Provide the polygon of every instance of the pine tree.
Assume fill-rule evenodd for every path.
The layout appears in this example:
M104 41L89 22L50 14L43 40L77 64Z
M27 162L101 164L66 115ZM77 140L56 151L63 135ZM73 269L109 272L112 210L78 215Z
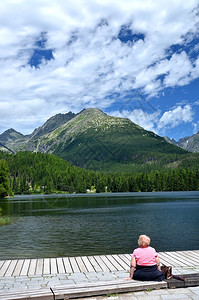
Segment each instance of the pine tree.
M4 197L8 195L10 193L9 180L8 169L8 165L6 161L2 159L1 161L0 159L0 197Z

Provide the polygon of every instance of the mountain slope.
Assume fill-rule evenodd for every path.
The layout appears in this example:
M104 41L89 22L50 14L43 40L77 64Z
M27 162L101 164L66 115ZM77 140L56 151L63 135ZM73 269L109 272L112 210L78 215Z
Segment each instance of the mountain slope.
M1 145L8 147L7 150L12 149L11 151L15 152L20 150L23 149L22 145L28 141L29 137L28 135L24 135L11 128L12 129L7 130L2 134L0 136L0 141ZM1 147L0 149L4 151L6 149Z
M69 121L48 134L39 137L33 138L27 143L27 150L32 151L40 151L55 154L67 160L71 163L78 166L94 169L106 169L107 164L112 165L117 163L124 164L135 163L144 164L158 161L165 155L170 155L185 154L185 151L168 143L161 137L151 132L145 130L128 119L124 118L118 118L110 116L97 109L85 109Z
M182 138L177 142L178 146L188 151L193 152L199 152L199 131L198 133L188 137Z
M19 138L12 142L13 148L19 150L21 149L36 152L52 153L68 161L74 165L94 170L113 171L131 171L135 172L155 170L165 168L175 168L180 166L187 167L199 165L199 156L190 153L176 146L169 143L163 138L152 132L144 130L143 128L135 124L130 119L113 117L104 113L99 109L91 109L86 109L75 115L71 113L63 115L59 114L49 119L44 125L37 129L30 135L25 137L22 142Z
M18 132L12 128L7 130L2 134L0 136L0 142L5 143L12 142L16 140L24 137L23 134L22 134Z
M33 138L37 138L43 135L47 134L51 132L62 125L66 123L74 117L75 117L75 114L71 112L64 114L57 114L46 121L42 126L37 129L35 129L33 133L31 135L31 139Z
M165 137L165 140L170 143L175 145L190 152L198 153L199 151L199 132L191 136L189 136L179 139L179 141L175 141L174 139L170 139L167 137Z
M58 114L52 117L46 121L43 125L36 129L29 135L24 135L18 132L13 129L10 129L6 131L2 134L0 136L0 142L7 147L11 148L13 151L17 152L22 150L26 150L27 146L26 145L31 143L32 140L35 140L42 136L51 132L62 125L66 123L70 120L75 116L75 114L71 112L64 114Z

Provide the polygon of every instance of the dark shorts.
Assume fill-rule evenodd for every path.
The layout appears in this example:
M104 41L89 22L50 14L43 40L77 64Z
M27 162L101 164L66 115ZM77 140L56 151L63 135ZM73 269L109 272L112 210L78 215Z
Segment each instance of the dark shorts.
M161 272L157 269L157 265L151 266L141 266L137 265L136 268L135 273L134 271L133 279L137 280L146 281L161 281L165 279L165 278L162 272Z

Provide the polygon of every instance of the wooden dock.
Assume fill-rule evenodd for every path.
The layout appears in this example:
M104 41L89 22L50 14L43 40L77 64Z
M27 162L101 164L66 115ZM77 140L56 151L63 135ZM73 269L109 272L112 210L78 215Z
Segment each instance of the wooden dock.
M103 295L114 293L119 293L140 291L157 289L196 286L199 285L199 250L194 251L159 252L159 256L161 262L167 265L171 265L175 270L182 270L189 271L189 275L184 275L187 280L186 282L173 279L156 282L151 281L145 282L133 280L127 281L120 277L116 280L111 280L106 275L106 281L98 281L70 284L48 286L41 288L28 288L12 291L0 291L0 300L53 300L51 299L61 300L92 296ZM37 280L39 276L44 277L50 275L50 277L59 276L59 274L66 274L61 276L68 276L72 274L78 278L82 272L88 277L88 273L95 273L101 272L107 274L117 273L117 271L128 272L131 258L131 254L114 254L112 255L84 256L80 257L62 257L54 258L32 259L6 260L0 261L0 280L5 280L8 282L12 280L19 280L24 281L25 278L31 280Z
M123 270L129 271L129 268L131 256L130 254L115 254L111 255L86 256L78 257L68 257L48 258L30 259L8 260L0 260L0 277L8 277L40 275L57 274L63 274L95 272L102 272L125 271ZM159 255L160 261L166 265L170 265L177 268L180 267L192 268L199 267L199 249L194 251L186 251L164 252L160 252Z

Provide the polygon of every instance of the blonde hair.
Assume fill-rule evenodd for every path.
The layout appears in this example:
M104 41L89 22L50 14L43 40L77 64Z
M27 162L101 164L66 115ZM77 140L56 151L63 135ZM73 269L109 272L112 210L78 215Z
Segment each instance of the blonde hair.
M138 244L139 246L145 248L143 247L148 247L150 243L150 238L148 236L144 235L140 235L138 240Z

